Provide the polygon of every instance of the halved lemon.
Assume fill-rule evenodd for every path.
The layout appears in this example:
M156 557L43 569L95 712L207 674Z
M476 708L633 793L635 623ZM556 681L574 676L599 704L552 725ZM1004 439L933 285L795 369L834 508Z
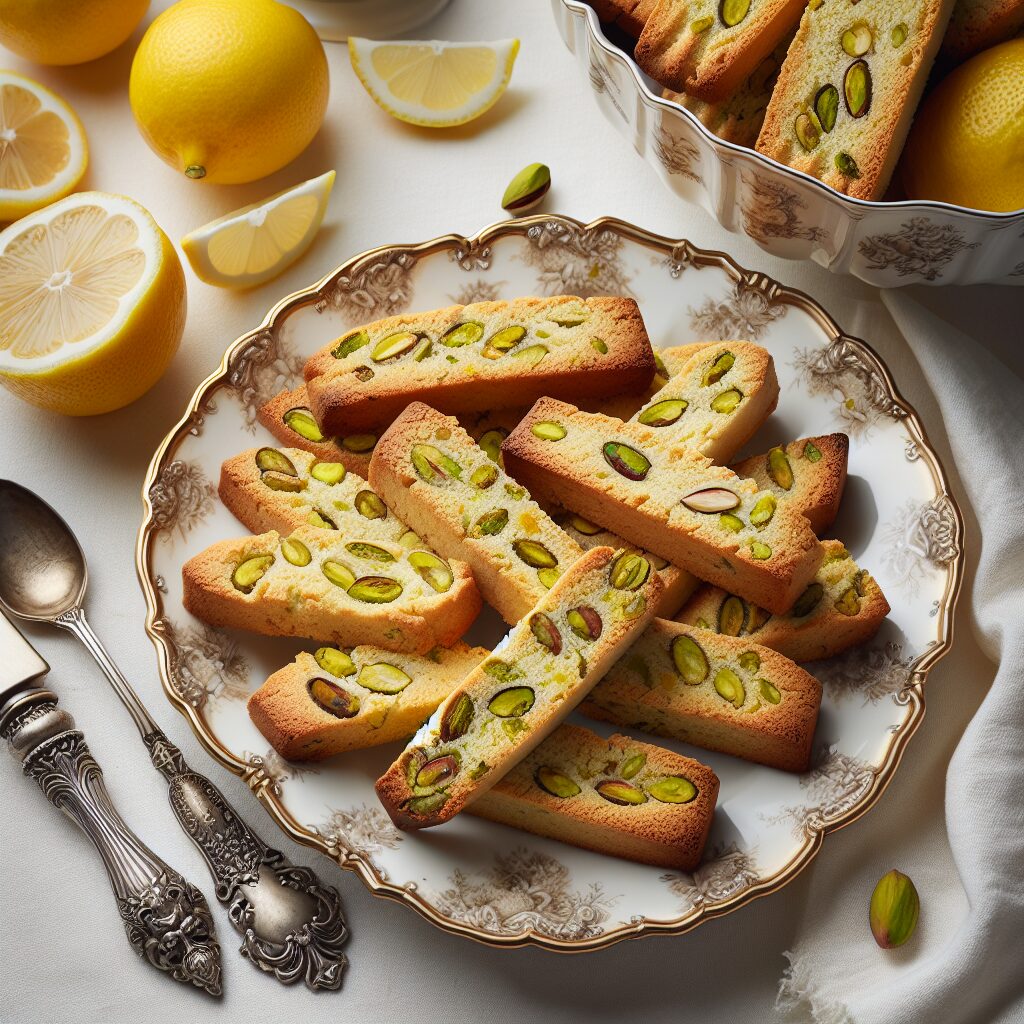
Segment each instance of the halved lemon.
M82 192L27 216L0 233L0 384L36 406L71 415L89 415L110 411L132 402L150 388L165 371L178 346L186 319L185 275L173 246L147 211L130 198L99 192Z
M65 101L35 81L9 71L0 71L0 222L10 221L41 208L67 195L78 183L85 171L88 161L88 148L84 130L77 116Z
M317 233L326 211L335 176L333 170L259 202L232 212L197 229L182 239L182 247L196 275L206 283L224 287L244 288L258 285L275 277L304 253Z
M519 39L469 43L434 41L380 41L351 37L348 41L352 66L360 80L377 104L398 119L421 126L444 127L465 123L479 117L497 101L506 89L519 48Z

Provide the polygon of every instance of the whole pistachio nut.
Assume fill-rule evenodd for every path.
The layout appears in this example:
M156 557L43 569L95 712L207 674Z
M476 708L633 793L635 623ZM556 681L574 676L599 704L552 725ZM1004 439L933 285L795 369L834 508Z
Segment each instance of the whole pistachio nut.
M683 681L689 685L697 685L706 679L710 669L708 660L704 652L694 639L684 634L673 639L671 646L671 654L673 662Z
M355 581L347 592L351 598L368 603L376 604L389 603L400 597L403 591L403 587L398 581L382 576L366 576Z
M568 776L550 767L542 766L535 771L534 779L538 786L551 795L561 799L567 799L578 795L581 791L580 786Z
M920 910L919 896L912 880L906 875L894 869L890 871L879 880L871 896L869 912L869 919L871 930L877 944L885 949L901 946L910 938L916 927Z
M536 612L529 618L529 626L534 636L540 644L557 656L562 650L562 640L558 628L549 616L542 612Z
M338 684L323 678L317 677L310 680L307 685L309 696L321 709L337 718L344 719L353 717L358 713L360 702L357 696L349 693Z
M258 449L255 458L256 465L261 472L270 471L293 477L298 475L293 463L284 453L277 449L268 447Z
M535 694L533 688L526 686L506 688L494 695L490 701L488 707L492 714L502 718L518 718L530 711L535 701Z
M305 439L314 442L323 442L325 439L310 410L302 407L296 407L285 412L282 418L285 425Z
M651 467L651 463L644 454L620 442L609 442L603 445L602 451L605 461L617 472L628 479L635 481L641 481L645 479Z
M314 657L319 666L325 671L337 677L345 677L356 673L356 667L349 655L337 648L326 646L320 648L315 652Z
M365 489L357 493L354 500L354 505L358 513L366 519L382 519L387 517L387 507L381 498L375 492Z
M465 734L468 730L474 716L474 702L468 694L462 693L448 709L443 716L440 724L439 733L442 742L452 742Z
M423 551L412 551L408 557L408 561L422 579L432 587L437 593L445 593L450 589L454 581L454 574L447 562L431 552Z
M312 559L311 553L306 545L301 541L293 537L282 539L281 546L282 553L287 561L291 564L299 567L303 567L309 565Z
M255 586L274 562L274 554L262 554L248 557L237 566L231 577L233 586L242 593L246 594L251 593Z
M525 167L511 180L504 193L501 205L507 212L518 213L528 210L539 204L550 188L551 182L550 170L544 163L534 163Z
M647 800L646 795L633 784L623 780L609 779L596 784L595 789L600 796L611 803L623 806L644 804Z

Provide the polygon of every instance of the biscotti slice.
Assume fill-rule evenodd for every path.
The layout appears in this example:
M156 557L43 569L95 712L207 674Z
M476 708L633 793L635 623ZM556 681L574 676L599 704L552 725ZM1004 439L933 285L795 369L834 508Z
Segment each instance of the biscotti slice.
M745 82L793 29L798 22L805 0L659 0L648 18L635 50L635 57L641 68L665 87L710 101L721 101L742 88Z
M795 23L793 32L787 33L772 53L763 59L744 82L724 99L712 102L669 89L663 90L663 98L677 103L689 110L712 132L723 140L751 148L755 145L779 73L795 31Z
M922 0L918 3L893 3L888 0L833 0L807 6L774 90L756 147L759 152L819 179L840 192L866 201L882 198L898 158L949 17L952 0Z
M589 717L654 733L787 771L807 771L822 692L820 682L786 657L747 639L724 636L658 618L592 690L579 710Z
M599 19L606 24L613 25L635 39L639 37L650 14L658 0L588 0L589 5L593 7Z
M764 422L776 407L779 388L772 357L763 347L746 341L721 341L702 348L629 420L657 430L663 443L676 442L687 445L716 462L727 463Z
M227 508L255 534L273 530L286 535L300 527L308 525L323 529L340 531L343 535L356 534L362 539L401 543L406 547L422 547L420 540L388 507L361 476L347 470L342 462L323 461L300 448L252 448L222 463L218 494Z
M183 565L183 601L187 610L210 625L243 629L267 635L310 637L351 644L372 644L394 651L424 654L438 646L449 647L465 633L481 608L480 596L468 566L460 561L447 562L428 550L409 550L398 544L363 540L357 536L306 526L283 538L276 532L215 543Z
M648 562L633 554L599 547L582 555L562 576L528 616L518 623L492 654L445 700L377 783L377 794L399 828L413 829L437 825L449 819L483 793L550 734L650 621L662 584Z
M618 535L570 511L560 509L552 511L555 522L584 550L604 546L633 551L641 555L650 562L661 579L663 585L662 594L653 612L657 617L672 618L700 585L701 581L687 571L672 565L658 555L631 544Z
M378 437L376 433L351 434L332 438L322 431L309 406L308 394L304 385L289 391L283 391L258 408L257 419L283 445L308 451L322 461L341 462L347 470L365 478L368 470L370 455Z
M582 554L582 548L548 517L522 486L510 479L454 418L416 401L385 432L375 450L369 471L373 487L427 544L447 557L464 559L470 566L482 595L510 625L517 622L538 603L557 578Z
M720 585L780 614L787 610L811 582L824 553L805 518L748 479L744 480L684 445L663 439L658 429L585 412L553 399L540 399L503 445L506 469L542 500L565 506L709 582Z
M941 44L939 60L946 67L961 63L976 53L1009 39L1024 29L1024 0L956 0L949 23Z
M822 542L826 552L825 559L814 580L785 615L772 615L765 610L719 588L705 585L696 590L677 617L677 621L730 636L750 636L759 644L773 649L796 661L807 661L830 657L868 640L874 635L889 612L889 605L878 584L870 574L859 568L840 541L827 540Z
M738 476L754 480L761 488L773 492L778 500L796 509L808 519L815 533L820 535L831 526L837 515L846 481L850 438L841 432L828 435L804 438L773 448L768 452L733 463L730 468Z
M292 663L271 675L249 698L247 706L252 721L281 756L294 761L321 760L342 752L407 739L489 651L457 643L451 649L437 648L426 655L400 654L369 645L346 650L324 645L313 654L301 652Z
M475 815L587 849L643 863L689 871L699 863L712 821L720 782L712 770L695 760L621 734L605 739L588 729L564 723L468 809Z
M447 413L527 405L545 393L576 400L645 390L655 373L654 355L636 301L614 296L586 298L565 295L547 298L523 298L507 302L484 302L392 317L358 328L313 356L304 367L310 403L320 425L327 433L372 430L388 424L415 398Z

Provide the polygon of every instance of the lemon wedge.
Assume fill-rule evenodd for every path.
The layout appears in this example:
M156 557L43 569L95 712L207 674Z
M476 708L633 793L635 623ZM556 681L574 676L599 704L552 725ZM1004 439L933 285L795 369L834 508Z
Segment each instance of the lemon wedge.
M242 288L252 287L274 278L303 254L312 242L323 220L335 178L333 170L259 202L232 212L197 229L182 239L182 247L196 275L206 283L223 287Z
M83 177L88 161L88 147L83 127L71 107L57 95L31 79L8 71L0 71L0 222L13 220L39 209L67 195Z
M89 415L110 411L132 402L151 387L167 368L180 342L186 315L185 275L173 246L146 209L127 197L98 192L76 193L24 218L0 233L0 383L31 404L70 415Z
M391 115L405 122L428 127L444 127L462 124L479 117L497 101L506 89L519 48L518 38L491 42L460 43L437 41L380 41L352 37L348 40L351 63L358 77L376 103Z

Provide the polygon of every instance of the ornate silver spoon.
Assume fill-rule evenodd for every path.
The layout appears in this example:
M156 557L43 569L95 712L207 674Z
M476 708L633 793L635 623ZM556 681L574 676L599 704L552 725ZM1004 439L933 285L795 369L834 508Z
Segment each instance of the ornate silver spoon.
M182 827L202 853L215 880L217 900L229 907L229 919L243 937L241 954L288 985L302 978L310 989L339 989L347 959L341 949L348 936L337 890L324 884L312 870L291 864L281 852L270 848L243 822L210 780L188 768L178 748L163 734L87 622L83 609L88 572L83 551L65 521L42 498L13 482L0 480L0 605L21 618L52 623L74 634L90 651L132 717L156 767L168 780L170 805Z

